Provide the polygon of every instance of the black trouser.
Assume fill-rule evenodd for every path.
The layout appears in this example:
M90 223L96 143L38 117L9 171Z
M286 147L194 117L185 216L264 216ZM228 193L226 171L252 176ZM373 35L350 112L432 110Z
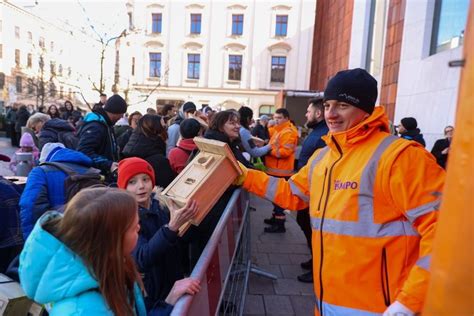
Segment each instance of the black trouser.
M14 124L12 124L10 128L10 132L11 144L13 147L18 147L19 145L19 138L16 131Z
M281 207L274 203L272 203L274 207L273 211L273 215L276 217L282 217L286 216L284 212L285 209ZM290 177L277 177L280 178L284 178L286 180L290 179L288 178Z
M309 208L307 208L297 212L297 216L296 219L298 224L302 230L305 236L307 243L308 247L312 253L312 232L311 225L310 221Z

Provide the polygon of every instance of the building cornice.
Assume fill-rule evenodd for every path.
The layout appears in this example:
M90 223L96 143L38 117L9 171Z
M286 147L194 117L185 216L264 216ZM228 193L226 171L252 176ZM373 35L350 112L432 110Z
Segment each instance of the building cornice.
M273 10L275 11L280 10L291 10L291 6L283 5L275 5L277 6L273 6L272 9Z
M275 44L274 44L268 47L269 52L270 51L279 50L284 50L288 52L292 49L291 45L285 42L280 42Z
M232 10L244 10L248 7L241 4L233 4L235 5L231 5L227 7L227 9Z
M185 92L183 93L189 92L210 93L223 94L223 95L227 94L250 95L260 95L273 96L277 95L280 90L260 90L244 89L208 88L179 87L178 86L174 87L169 87L160 86L159 91L165 92L170 92L174 91L179 92ZM151 85L141 84L133 84L132 87L139 90L151 90L156 88L156 85L150 84Z

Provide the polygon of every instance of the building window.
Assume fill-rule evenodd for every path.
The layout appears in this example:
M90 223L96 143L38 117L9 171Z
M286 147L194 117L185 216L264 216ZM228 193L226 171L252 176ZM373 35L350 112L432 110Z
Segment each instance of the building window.
M201 32L201 14L191 14L191 31L190 29L191 34L200 34Z
M463 44L465 27L466 27L467 15L469 8L469 0L458 0L454 1L438 0L435 3L435 9L433 27L431 46L431 54L435 54L445 50L455 48Z
M5 75L4 73L0 73L0 89L3 89L5 84Z
M61 98L62 99L64 95L64 90L63 86L60 86L59 98Z
M27 67L30 68L32 67L32 55L33 54L29 53L27 55Z
M200 54L188 54L188 65L187 78L190 79L199 79L200 67Z
M287 36L288 16L289 15L276 15L276 19L275 36Z
M72 71L71 67L68 67L68 72L67 70L68 77L70 77L72 73Z
M56 87L54 83L52 82L50 82L49 87L49 93L51 97L55 97L56 95Z
M33 79L28 79L27 82L27 86L28 94L34 94L34 90Z
M240 55L229 55L229 66L228 73L229 71L228 79L231 80L235 80L239 81L241 80L242 60L242 56Z
M21 93L22 91L22 77L20 76L16 76L16 89L17 93Z
M3 44L0 44L0 58L3 58Z
M20 37L20 27L16 26L15 27L15 36L18 40Z
M243 18L244 18L243 14L233 14L232 17L232 35L242 35L243 33Z
M135 74L135 57L132 57L131 71L131 75L134 76Z
M259 108L259 116L264 115L266 115L272 117L275 112L275 106L273 105L261 105Z
M272 56L271 75L271 82L278 82L282 83L286 80L285 79L286 57L282 56Z
M19 49L15 49L15 64L17 67L20 66L20 51Z
M39 41L39 46L42 48L46 47L45 46L45 41L43 37L40 37L38 41Z
M31 43L32 43L32 32L28 32L28 42Z
M58 68L58 70L59 76L63 76L63 67L61 63Z
M72 99L72 89L70 88L68 88L68 98L71 99Z
M152 33L161 33L162 31L162 14L160 13L156 13L158 14L152 14Z
M149 53L150 63L150 69L149 76L152 77L160 77L161 75L161 53Z
M52 53L54 50L54 43L52 40L50 43L50 49Z

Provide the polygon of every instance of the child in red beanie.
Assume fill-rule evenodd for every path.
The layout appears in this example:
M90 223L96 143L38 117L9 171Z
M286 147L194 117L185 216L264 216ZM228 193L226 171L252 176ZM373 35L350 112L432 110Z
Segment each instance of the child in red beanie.
M140 227L138 242L132 254L140 272L144 274L143 282L148 295L145 299L147 310L151 309L155 302L165 299L176 281L184 277L181 267L180 252L177 233L179 228L197 213L197 205L195 201L190 201L182 209L173 209L171 213L156 199L158 194L154 192L155 182L155 173L151 165L141 158L133 157L120 161L118 169L118 187L126 190L133 194L139 206L139 221ZM190 285L198 281L191 279L185 279Z

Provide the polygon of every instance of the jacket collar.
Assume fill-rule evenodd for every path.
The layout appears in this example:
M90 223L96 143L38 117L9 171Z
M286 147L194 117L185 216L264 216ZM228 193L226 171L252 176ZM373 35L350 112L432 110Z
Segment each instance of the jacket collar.
M351 146L359 142L362 142L368 137L372 134L377 131L383 131L389 133L389 127L388 118L386 114L383 106L378 106L370 116L355 126L348 130L336 133L329 132L327 135L322 137L322 138L331 149L336 150L336 146L335 141L343 149Z
M286 128L290 127L294 127L292 123L288 120L287 122L277 125L274 126L275 131L279 132Z

